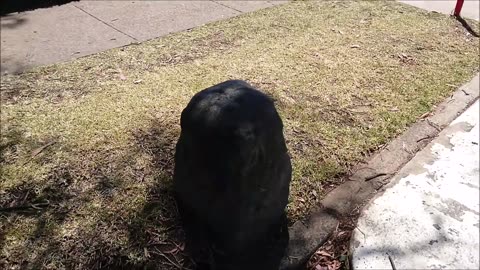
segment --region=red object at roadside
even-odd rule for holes
[[[463,6],[464,0],[457,0],[454,12],[454,16],[460,16],[460,13]]]

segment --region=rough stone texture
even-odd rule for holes
[[[360,164],[353,169],[354,172],[347,181],[332,191],[323,199],[319,208],[311,213],[310,217],[305,221],[297,221],[289,230],[289,242],[286,256],[282,261],[280,269],[301,269],[304,264],[320,245],[326,241],[331,232],[335,229],[338,218],[349,214],[369,200],[380,190],[389,183],[392,177],[421,149],[437,136],[441,129],[449,124],[479,97],[479,75],[477,74],[470,82],[460,87],[453,95],[437,106],[432,113],[414,124],[402,134],[393,140],[385,147],[376,153],[365,163]]]
[[[212,269],[277,269],[288,239],[288,232],[286,226],[285,210],[288,200],[291,166],[283,135],[283,125],[271,99],[242,81],[228,81],[203,90],[195,95],[182,113],[181,122],[182,131],[177,145],[175,159],[174,189],[179,208],[187,233],[188,243],[198,262],[201,256],[198,246],[209,246],[211,257],[208,263]]]
[[[365,209],[358,222],[358,228],[354,234],[352,244],[353,257],[352,262],[354,269],[387,269],[391,267],[388,255],[392,258],[397,269],[478,269],[480,264],[478,251],[479,241],[479,146],[479,105],[478,101],[441,132],[437,138],[405,165],[388,186],[385,192],[372,201]]]

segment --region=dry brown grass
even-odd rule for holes
[[[140,44],[111,50],[70,62],[44,67],[16,76],[2,76],[0,207],[27,207],[0,212],[0,261],[9,267],[52,268],[102,268],[120,265],[134,267],[149,266],[164,269],[188,263],[180,244],[182,239],[169,189],[172,174],[174,146],[179,132],[179,115],[191,96],[199,90],[228,79],[245,79],[273,97],[284,122],[286,138],[294,169],[288,213],[292,221],[303,216],[325,191],[325,187],[336,184],[352,165],[399,133],[479,70],[479,39],[466,34],[458,22],[446,16],[425,12],[394,2],[322,2],[295,2],[215,23]],[[54,144],[41,148],[53,140]]]

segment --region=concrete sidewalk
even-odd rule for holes
[[[400,0],[399,2],[418,7],[429,11],[433,11],[442,13],[447,14],[452,14],[456,4],[457,0]],[[465,0],[462,10],[460,15],[465,18],[473,19],[478,21],[480,17],[480,0]]]
[[[372,201],[363,211],[352,239],[352,262],[354,269],[392,269],[388,256],[392,258],[397,269],[479,269],[479,132],[479,100],[440,133],[438,137],[419,153],[392,179],[391,184],[384,193]]]
[[[136,42],[140,42],[165,35],[169,33],[189,29],[210,22],[224,19],[248,12],[281,4],[289,1],[79,1],[59,6],[12,14],[1,18],[1,72],[16,73],[35,66],[50,64],[68,60]]]

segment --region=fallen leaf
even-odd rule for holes
[[[336,270],[340,269],[341,265],[341,263],[339,261],[335,260],[332,261],[332,262],[328,264],[328,270]]]
[[[120,80],[126,80],[126,76],[124,75],[122,70],[119,68],[118,71]]]
[[[330,244],[325,246],[325,250],[333,250],[333,245]]]
[[[317,251],[316,254],[319,255],[331,258],[334,258],[333,255],[325,251],[321,250],[319,251]]]
[[[399,111],[399,108],[398,107],[394,107],[390,109],[391,112],[395,112]]]
[[[338,32],[338,33],[343,35],[345,33],[343,31],[332,28],[331,30],[334,32]]]
[[[351,112],[354,113],[365,113],[370,111],[370,108],[367,106],[358,106],[358,107],[350,109],[347,110]]]
[[[164,253],[169,254],[176,253],[179,249],[176,247],[172,248],[171,250],[165,251],[164,252]]]
[[[422,119],[426,118],[426,117],[430,116],[431,113],[429,112],[427,112],[423,114],[419,117]]]
[[[31,158],[33,158],[39,154],[48,147],[56,143],[56,141],[52,141],[48,143],[40,147],[39,147],[32,151],[31,156]]]
[[[180,251],[184,251],[185,249],[185,243],[181,243],[179,247]]]

